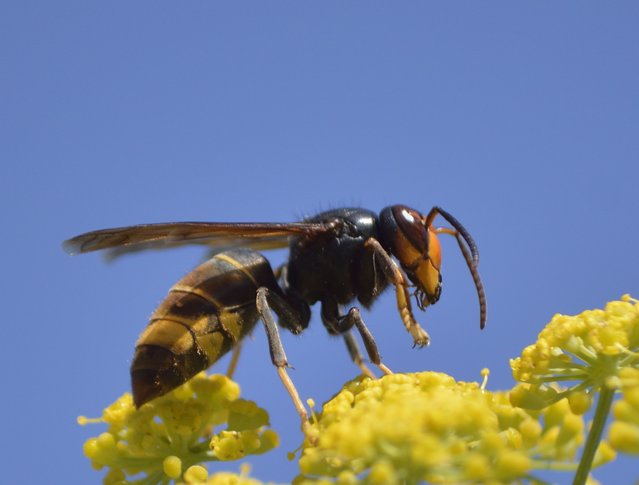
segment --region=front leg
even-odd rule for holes
[[[397,305],[403,324],[414,340],[414,346],[424,347],[430,344],[430,338],[428,334],[416,321],[413,315],[410,300],[410,294],[408,290],[409,285],[404,274],[397,264],[376,239],[370,237],[365,243],[365,248],[372,252],[376,262],[380,264],[382,270],[391,283],[395,286]]]

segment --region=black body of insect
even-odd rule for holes
[[[220,252],[188,274],[171,288],[167,297],[155,311],[137,342],[131,372],[134,403],[139,406],[172,390],[211,365],[232,348],[238,349],[242,338],[251,332],[259,319],[266,328],[271,358],[304,423],[308,415],[286,371],[288,364],[273,314],[277,314],[279,326],[297,334],[308,326],[311,305],[321,302],[321,318],[329,333],[344,336],[351,358],[369,375],[350,330],[354,327],[361,336],[370,360],[385,373],[391,372],[381,362],[375,341],[355,306],[343,315],[339,309],[356,301],[367,308],[388,285],[394,286],[401,320],[417,346],[428,345],[429,337],[413,317],[410,300],[413,295],[420,310],[436,302],[441,294],[441,253],[437,234],[449,234],[456,238],[475,283],[480,303],[480,327],[484,328],[486,317],[486,300],[477,269],[479,257],[475,242],[458,220],[441,208],[434,207],[426,216],[402,204],[384,208],[380,214],[358,208],[342,208],[324,212],[298,223],[215,223],[197,222],[150,224],[94,231],[77,236],[65,242],[63,247],[71,254],[107,249],[115,254],[189,244],[205,244]],[[267,260],[256,250],[290,246],[290,254],[286,264],[274,271]],[[440,214],[453,228],[434,228],[433,221]]]

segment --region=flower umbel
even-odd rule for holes
[[[208,472],[199,462],[236,460],[250,454],[263,453],[279,445],[276,432],[265,428],[268,424],[268,414],[253,402],[240,399],[239,386],[224,376],[220,375],[207,376],[200,374],[172,392],[149,403],[136,410],[130,394],[125,394],[105,410],[101,419],[91,420],[81,417],[77,420],[82,424],[99,421],[109,425],[108,431],[85,442],[84,452],[95,468],[109,467],[109,471],[103,480],[105,484],[142,483],[146,484],[167,483],[170,479],[188,483],[204,482],[208,479],[210,483],[225,483],[208,478]]]
[[[555,461],[563,469],[565,460],[573,459],[583,439],[584,422],[581,416],[573,413],[565,400],[540,413],[533,413],[511,406],[506,393],[493,393],[486,391],[477,383],[456,382],[452,377],[433,371],[414,374],[393,374],[374,381],[363,377],[347,383],[341,391],[325,405],[313,424],[314,438],[306,439],[300,463],[302,474],[295,484],[328,483],[400,484],[433,483],[507,483],[530,476],[535,470],[552,468]]]
[[[556,315],[540,334],[536,343],[524,349],[521,356],[510,361],[514,377],[521,382],[511,393],[511,401],[516,405],[532,409],[540,409],[565,397],[579,413],[588,409],[591,396],[598,392],[598,398],[593,420],[573,484],[585,483],[589,469],[597,460],[596,452],[599,448],[599,459],[612,459],[615,453],[606,442],[600,442],[616,390],[621,386],[621,376],[639,368],[639,302],[625,294],[620,301],[609,302],[604,309],[589,310],[575,316]],[[632,442],[639,442],[639,436],[632,437],[632,427],[619,420],[611,430],[611,446],[626,451],[633,448]],[[559,389],[553,386],[558,383],[569,384],[568,389]],[[627,394],[631,400],[633,394],[630,390]]]
[[[530,408],[539,408],[556,401],[572,393],[617,387],[620,370],[629,367],[639,368],[639,303],[626,294],[621,301],[609,302],[604,309],[589,310],[575,316],[555,315],[551,321],[541,332],[536,343],[524,349],[520,357],[510,361],[515,379],[528,385],[515,390],[514,396],[516,404]],[[546,384],[560,382],[564,385],[573,382],[568,389],[558,392]]]

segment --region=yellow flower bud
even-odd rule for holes
[[[478,453],[472,453],[464,460],[463,465],[464,469],[463,469],[465,478],[471,482],[482,482],[491,475],[491,468],[492,466],[489,460],[488,456]]]
[[[83,452],[86,457],[90,459],[94,458],[98,454],[99,450],[98,440],[95,438],[91,438],[86,441],[83,446]]]
[[[589,393],[582,391],[576,391],[570,393],[568,397],[568,402],[571,410],[574,414],[581,415],[588,411],[592,403],[592,399]]]
[[[193,465],[186,470],[184,474],[184,479],[187,484],[191,483],[204,482],[208,477],[208,472],[206,468],[200,465]]]
[[[639,454],[639,426],[620,421],[615,421],[610,425],[609,434],[609,441],[611,446],[615,449],[622,452],[632,454]]]
[[[398,482],[396,473],[391,463],[385,461],[381,461],[376,463],[372,466],[367,478],[371,485],[394,485]]]
[[[502,450],[496,457],[496,462],[495,464],[497,476],[504,480],[511,480],[520,477],[525,476],[531,468],[531,461],[529,457],[522,453],[508,450]]]
[[[357,477],[352,471],[344,470],[338,474],[336,482],[339,485],[354,485],[358,483]]]
[[[524,443],[530,446],[537,442],[542,433],[542,428],[540,424],[537,420],[531,419],[525,419],[519,427],[520,432],[522,436]]]
[[[182,472],[182,462],[180,458],[176,456],[172,455],[165,458],[163,462],[163,470],[165,474],[170,478],[175,479],[179,478]]]

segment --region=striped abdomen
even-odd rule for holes
[[[260,254],[250,250],[240,249],[218,254],[192,271],[171,288],[167,297],[154,312],[147,327],[138,339],[131,368],[132,388],[135,405],[139,406],[174,389],[214,363],[254,328],[258,318],[256,306],[256,290],[263,285],[281,294],[269,262]]]

